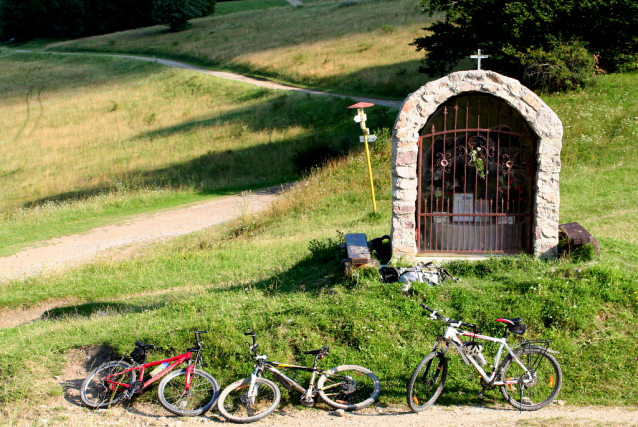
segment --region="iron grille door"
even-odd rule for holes
[[[497,98],[487,95],[464,95],[450,100],[440,107],[428,122],[423,130],[429,132],[419,138],[417,216],[417,246],[419,252],[480,253],[505,253],[532,252],[532,215],[536,184],[536,139],[519,113]]]

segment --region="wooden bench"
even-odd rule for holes
[[[348,262],[352,270],[366,266],[367,267],[379,267],[379,262],[372,258],[368,246],[366,235],[362,233],[358,233],[354,234],[345,234]]]
[[[598,241],[589,232],[576,222],[564,224],[558,225],[562,235],[567,238],[567,242],[572,248],[588,244],[593,244],[598,255],[600,255],[600,246]]]

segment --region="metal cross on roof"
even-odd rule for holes
[[[478,70],[481,70],[481,59],[485,59],[488,58],[488,55],[481,55],[481,49],[478,49],[477,55],[471,55],[470,58],[473,59],[477,59],[478,61]]]

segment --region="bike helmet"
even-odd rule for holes
[[[481,353],[483,349],[483,345],[477,342],[471,341],[463,344],[463,348],[464,352],[466,355],[475,356]]]

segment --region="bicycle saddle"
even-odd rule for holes
[[[305,351],[304,354],[309,354],[313,355],[322,354],[322,353],[327,354],[329,351],[329,346],[325,346],[321,348],[316,350]]]
[[[140,347],[146,350],[153,350],[157,348],[153,345],[145,344],[141,342],[137,341],[135,343],[137,347]]]
[[[497,322],[501,322],[505,323],[510,326],[515,326],[520,324],[523,320],[522,318],[518,317],[516,318],[510,319],[502,318],[496,319]]]

